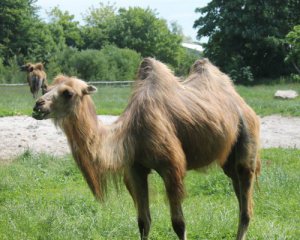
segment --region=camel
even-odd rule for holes
[[[36,99],[38,95],[39,89],[42,89],[42,94],[44,94],[46,92],[48,84],[47,82],[46,75],[43,64],[41,63],[31,64],[33,63],[28,63],[22,66],[21,65],[21,70],[27,72],[27,81],[29,85],[31,93],[33,94],[33,98],[35,98]]]
[[[72,77],[58,76],[49,88],[47,93],[38,99],[34,107],[33,117],[39,120],[51,118],[66,134],[74,159],[81,170],[91,190],[97,199],[103,199],[106,192],[106,181],[109,176],[123,176],[125,185],[133,199],[137,210],[138,225],[141,239],[148,239],[151,221],[149,206],[148,187],[147,177],[151,170],[155,170],[163,178],[170,207],[172,226],[179,239],[186,240],[186,236],[184,216],[181,205],[184,195],[184,189],[183,180],[187,170],[198,169],[205,167],[215,162],[221,167],[226,175],[231,178],[233,186],[239,205],[239,222],[236,240],[241,240],[245,237],[252,213],[252,194],[254,178],[260,173],[259,142],[259,120],[255,113],[236,92],[230,79],[207,59],[199,60],[194,63],[189,76],[185,81],[181,82],[177,79],[166,65],[152,58],[145,58],[140,65],[132,95],[126,108],[117,120],[112,125],[105,125],[97,119],[95,107],[89,95],[96,91],[95,87],[81,80]]]

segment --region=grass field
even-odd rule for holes
[[[117,194],[114,190],[109,190],[107,202],[100,204],[95,201],[74,162],[70,157],[59,158],[43,155],[34,156],[27,152],[10,164],[0,166],[0,239],[5,240],[38,239],[43,240],[62,239],[60,240],[111,239],[121,240],[128,239],[138,239],[138,231],[134,207],[131,198],[123,186]],[[285,239],[299,239],[300,233],[300,176],[300,150],[270,149],[262,151],[263,167],[259,182],[260,189],[255,191],[255,214],[248,233],[248,240]],[[213,167],[205,173],[190,172],[186,180],[187,196],[184,202],[184,209],[187,225],[188,239],[234,239],[235,232],[237,227],[238,205],[228,178],[217,168]],[[153,222],[150,234],[152,240],[176,239],[171,227],[166,199],[161,179],[153,172],[150,176],[150,195],[152,218]]]
[[[277,85],[271,86],[261,85],[252,87],[238,86],[237,90],[254,109],[260,116],[264,116],[274,114],[279,114],[285,116],[300,116],[300,98],[292,100],[274,100],[273,95],[277,89],[293,89],[300,93],[300,84],[287,84],[283,85]],[[34,100],[31,95],[27,86],[15,87],[6,87],[0,86],[0,116],[23,115],[31,115],[32,109],[34,104]],[[131,87],[108,87],[98,86],[98,92],[93,96],[97,109],[97,114],[119,115],[124,109],[127,104],[131,91]]]

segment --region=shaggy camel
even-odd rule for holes
[[[22,66],[21,65],[21,70],[27,72],[27,79],[30,89],[31,93],[32,93],[34,98],[38,98],[37,97],[40,87],[42,90],[42,94],[44,94],[46,92],[48,84],[47,85],[46,73],[45,73],[43,64],[41,63],[31,64],[33,63],[28,63]]]
[[[187,170],[198,169],[207,166],[215,161],[222,167],[226,175],[230,177],[239,203],[240,214],[237,236],[238,240],[244,239],[249,223],[252,212],[252,192],[254,179],[260,172],[260,161],[258,156],[259,140],[259,120],[253,111],[236,92],[229,78],[207,60],[199,60],[193,65],[190,76],[181,83],[163,63],[147,57],[141,63],[135,87],[128,105],[123,113],[116,122],[108,126],[103,125],[97,118],[94,105],[89,95],[97,89],[81,80],[64,76],[58,76],[47,93],[38,99],[34,108],[33,117],[39,120],[50,118],[65,132],[75,160],[82,172],[88,184],[96,198],[102,199],[105,193],[107,176],[113,173],[124,173],[124,182],[136,205],[138,217],[138,223],[141,239],[147,239],[149,233],[151,220],[149,208],[148,187],[147,177],[151,169],[157,171],[164,181],[170,206],[171,218],[173,228],[180,239],[186,239],[185,223],[181,205],[184,194],[183,180]]]

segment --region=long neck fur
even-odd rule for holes
[[[102,200],[106,192],[107,178],[111,175],[115,181],[117,175],[113,173],[120,173],[123,168],[125,159],[124,152],[124,140],[121,122],[109,126],[105,126],[97,118],[95,108],[90,96],[83,96],[81,100],[77,105],[72,114],[70,114],[59,123],[58,123],[65,133],[72,151],[73,156],[76,162],[83,174],[88,184],[96,198]]]

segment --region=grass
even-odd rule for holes
[[[263,116],[274,114],[279,114],[285,116],[300,116],[300,98],[289,100],[274,100],[273,95],[277,89],[293,89],[300,93],[300,84],[283,84],[281,85],[271,85],[273,86],[262,85],[251,87],[237,86],[237,90],[250,106],[254,108],[258,115]],[[27,86],[7,87],[0,86],[0,116],[25,115],[31,115],[32,109],[34,104],[34,100],[31,95]],[[98,92],[93,95],[98,114],[119,115],[123,111],[127,104],[131,91],[131,87],[120,87],[98,86]]]
[[[134,207],[131,198],[123,186],[118,194],[113,190],[109,190],[107,202],[100,204],[95,201],[73,160],[69,157],[57,158],[44,155],[32,155],[28,152],[8,165],[0,165],[0,239],[4,240],[59,239],[99,239],[138,239],[138,231]],[[248,233],[248,239],[297,239],[300,235],[300,211],[299,207],[300,195],[300,150],[289,149],[269,149],[262,152],[263,165],[262,174],[259,179],[260,190],[256,189],[254,197],[255,201],[255,214]],[[206,173],[190,172],[185,180],[188,193],[183,205],[186,218],[188,239],[233,239],[237,226],[238,206],[230,182],[218,168],[213,167]],[[154,172],[150,177],[150,197],[152,218],[153,222],[149,238],[154,240],[176,239],[170,223],[168,207],[161,179]]]
[[[273,96],[276,90],[287,90],[289,89],[294,90],[300,93],[300,84],[283,84],[281,85],[261,85],[250,87],[241,86],[237,86],[237,89],[240,94],[250,106],[254,109],[257,114],[261,116],[265,116],[275,114],[279,114],[283,116],[300,116],[300,109],[299,107],[300,103],[300,99],[299,97],[295,99],[290,100],[274,99]]]
[[[35,100],[33,99],[28,86],[0,86],[0,117],[8,116],[21,115],[31,115]],[[130,95],[131,89],[130,87],[118,87],[100,86],[97,93],[92,96],[96,105],[98,114],[111,115],[119,115],[123,111],[127,104]]]

